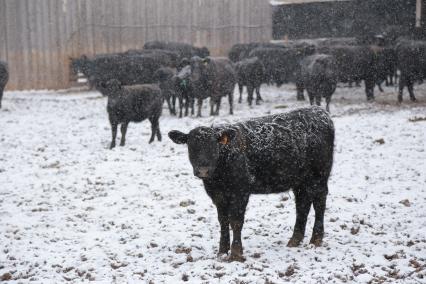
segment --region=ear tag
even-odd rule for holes
[[[229,139],[227,135],[226,134],[222,134],[222,135],[219,142],[220,144],[225,145],[229,144]]]

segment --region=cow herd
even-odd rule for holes
[[[249,105],[263,101],[260,91],[262,83],[280,86],[285,83],[295,83],[297,100],[304,100],[304,89],[308,93],[310,104],[320,105],[322,97],[326,100],[326,111],[318,107],[304,108],[286,113],[257,118],[234,124],[195,128],[187,134],[177,130],[170,131],[168,136],[174,143],[187,145],[190,163],[193,167],[194,175],[202,179],[206,191],[217,208],[220,231],[219,254],[227,254],[231,251],[230,260],[244,260],[241,236],[245,213],[250,194],[262,194],[283,192],[293,189],[296,203],[296,221],[292,236],[287,245],[291,247],[298,246],[304,238],[306,224],[311,205],[316,212],[311,244],[321,245],[324,234],[324,214],[328,189],[327,185],[333,161],[334,127],[329,114],[329,103],[338,83],[344,82],[357,84],[364,81],[367,100],[374,101],[374,88],[385,82],[390,85],[399,73],[399,87],[398,102],[402,101],[403,88],[407,87],[412,101],[416,100],[413,90],[413,84],[426,78],[426,41],[398,40],[391,44],[379,42],[365,44],[354,41],[333,39],[329,40],[237,44],[233,46],[227,57],[210,57],[207,47],[198,48],[188,44],[169,42],[147,42],[142,50],[131,50],[121,53],[97,55],[92,57],[83,56],[71,60],[71,67],[77,72],[83,73],[89,84],[107,98],[107,110],[111,127],[112,137],[110,148],[115,148],[118,125],[122,131],[120,146],[124,146],[128,124],[148,119],[151,124],[150,144],[156,138],[161,141],[159,120],[165,100],[171,115],[195,115],[195,101],[197,106],[196,117],[201,116],[203,100],[210,98],[210,115],[219,115],[222,98],[227,96],[229,103],[229,113],[233,114],[234,89],[238,84],[240,104],[244,85],[247,89],[247,100]],[[0,103],[9,75],[7,63],[0,61]],[[231,244],[229,227],[233,232],[233,240]]]

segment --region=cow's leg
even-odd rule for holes
[[[160,117],[158,116],[156,116],[154,120],[155,120],[156,128],[156,132],[157,140],[160,141],[162,140],[162,136],[160,131],[159,120]]]
[[[179,118],[182,118],[183,112],[183,98],[181,97],[179,97]]]
[[[235,197],[235,200],[231,200],[229,216],[230,216],[230,223],[233,233],[233,239],[231,247],[231,254],[229,260],[232,261],[244,261],[245,259],[243,256],[243,248],[241,238],[241,232],[243,227],[244,221],[244,217],[246,209],[247,204],[249,199],[248,193],[246,196],[239,196]]]
[[[297,99],[298,101],[302,101],[305,100],[304,95],[304,87],[302,83],[298,82],[296,84],[297,95]]]
[[[249,106],[253,105],[252,104],[253,98],[254,89],[253,86],[249,85],[247,85],[248,101]]]
[[[189,98],[185,98],[185,105],[184,103],[185,107],[185,116],[188,116],[189,112]]]
[[[218,205],[217,206],[218,218],[221,229],[220,241],[219,246],[219,250],[218,255],[224,254],[228,254],[230,247],[230,239],[229,224],[230,226],[229,218],[229,214],[228,205],[222,204]]]
[[[214,106],[216,102],[214,101],[212,97],[210,99],[210,114],[212,117],[215,113],[214,110]]]
[[[112,140],[110,145],[110,149],[114,148],[116,145],[116,141],[117,131],[118,123],[114,121],[110,121],[112,133]]]
[[[171,103],[171,99],[169,96],[166,100],[167,104],[169,109],[170,115],[174,115],[174,114]]]
[[[315,102],[317,106],[320,106],[321,104],[321,97],[322,97],[321,93],[316,93],[315,96]]]
[[[413,89],[413,84],[415,84],[411,81],[408,81],[407,83],[407,87],[409,92],[410,98],[411,101],[415,102],[416,100]]]
[[[311,107],[314,103],[315,94],[311,92],[308,92],[308,94]]]
[[[307,220],[312,202],[308,197],[305,189],[296,189],[294,192],[295,196],[296,206],[296,220],[292,237],[290,239],[287,245],[289,247],[297,247],[302,241],[304,237]]]
[[[233,91],[229,91],[231,92],[228,94],[229,110],[230,115],[233,115]]]
[[[256,88],[256,104],[259,105],[262,100],[263,102],[263,100],[260,94],[260,86],[259,84]]]
[[[123,122],[121,125],[121,137],[120,146],[124,146],[125,144],[125,138],[127,130],[128,124],[128,122]]]
[[[0,110],[2,106],[2,104],[3,93],[4,91],[4,87],[0,87]]]
[[[239,83],[238,82],[239,94],[239,98],[238,102],[241,103],[242,103],[242,97],[243,89],[243,85]]]
[[[174,115],[176,115],[176,96],[174,93],[172,96],[172,110]]]
[[[367,100],[368,101],[373,101],[374,99],[374,88],[375,84],[374,80],[367,79],[369,80],[365,80],[365,89]]]
[[[194,109],[195,99],[193,98],[188,98],[189,102],[190,100],[191,108],[191,115],[194,115]]]
[[[150,143],[152,143],[154,141],[156,133],[157,133],[158,121],[159,120],[154,117],[150,117],[152,118],[149,118],[149,120],[151,124],[151,136],[149,142]]]
[[[214,115],[219,115],[219,113],[221,102],[222,97],[219,97],[216,101],[216,109],[214,113]]]
[[[315,221],[313,229],[313,233],[311,238],[310,243],[315,245],[316,246],[320,246],[322,243],[323,238],[324,234],[324,216],[326,205],[326,200],[328,191],[327,184],[324,189],[320,190],[320,194],[314,198],[313,202],[313,206],[315,211]]]
[[[197,111],[197,117],[201,117],[202,100],[202,99],[199,98],[197,101],[198,110]]]
[[[329,107],[329,106],[331,99],[331,95],[330,95],[325,98],[326,102],[326,111],[329,112],[330,112]]]
[[[405,74],[401,74],[401,76],[399,81],[399,85],[398,102],[400,102],[401,103],[403,99],[403,90],[405,86],[407,83],[407,82]]]

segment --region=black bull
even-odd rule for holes
[[[296,221],[293,234],[287,246],[298,246],[304,238],[306,222],[312,203],[315,210],[315,222],[311,242],[316,245],[321,245],[324,233],[324,214],[328,189],[328,181],[333,161],[334,129],[333,123],[326,111],[316,107],[298,109],[288,113],[263,117],[236,124],[213,127],[198,127],[185,134],[176,130],[169,132],[169,136],[176,144],[187,144],[189,156],[195,175],[203,180],[205,190],[216,206],[221,230],[219,253],[227,253],[231,247],[231,260],[242,260],[243,248],[241,241],[241,235],[247,203],[251,194],[263,194],[284,192],[292,189],[295,195],[296,207]],[[230,248],[229,225],[233,232],[233,242]]]

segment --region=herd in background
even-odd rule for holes
[[[229,113],[233,114],[233,90],[238,84],[240,104],[244,85],[247,89],[247,104],[252,105],[256,93],[256,105],[262,101],[260,90],[261,84],[266,84],[280,86],[285,83],[295,83],[297,100],[304,100],[304,90],[306,90],[311,104],[321,105],[321,98],[325,98],[327,111],[329,111],[329,103],[338,83],[359,83],[364,81],[367,100],[374,101],[374,89],[377,85],[381,91],[381,83],[393,84],[399,75],[399,85],[398,102],[403,101],[403,89],[407,86],[411,101],[416,101],[412,85],[426,78],[426,41],[403,39],[394,39],[378,36],[366,41],[353,38],[336,38],[287,41],[272,43],[257,43],[235,44],[228,53],[228,57],[210,57],[210,51],[205,47],[200,48],[184,43],[155,41],[145,43],[143,49],[116,53],[102,54],[89,57],[84,55],[79,58],[71,58],[71,67],[75,75],[79,72],[86,76],[90,88],[95,88],[108,98],[108,112],[112,130],[111,149],[115,146],[117,127],[121,124],[122,139],[120,145],[124,145],[128,122],[139,122],[147,118],[151,123],[152,129],[151,143],[155,138],[161,140],[158,118],[161,116],[161,106],[165,99],[171,115],[185,116],[194,114],[194,106],[197,101],[197,117],[201,116],[202,103],[205,99],[210,98],[210,115],[218,115],[223,97],[228,97],[229,105]],[[0,61],[0,107],[4,89],[9,77],[7,62]]]

